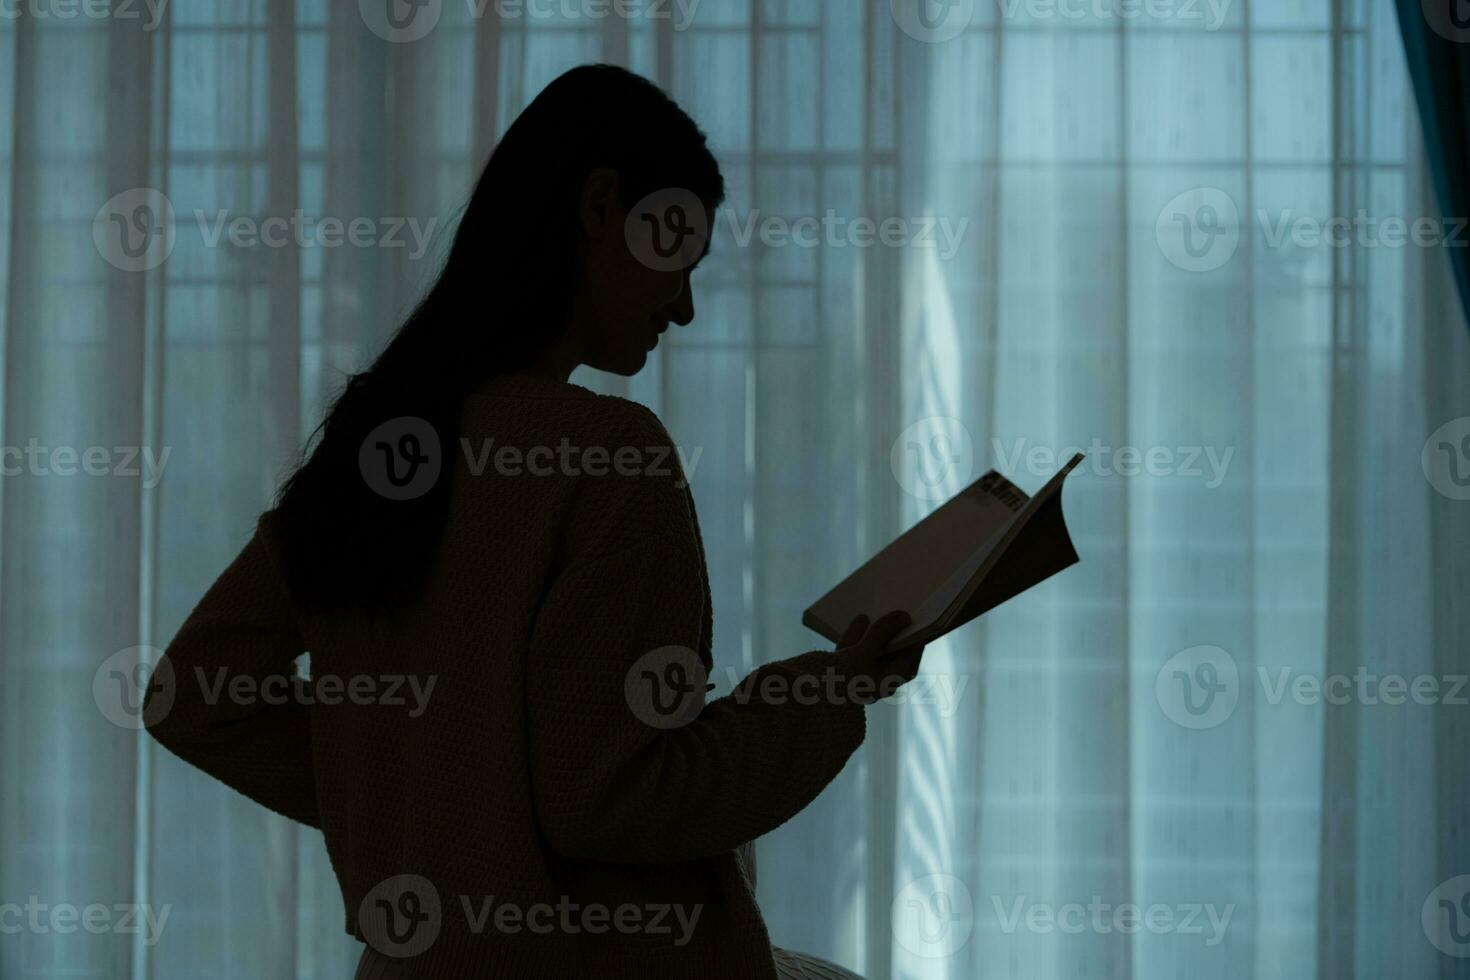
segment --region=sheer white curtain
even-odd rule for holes
[[[999,17],[903,62],[924,92],[911,207],[977,217],[978,232],[953,264],[906,256],[902,419],[952,415],[973,435],[976,453],[1031,488],[1069,445],[1093,453],[1066,493],[1083,564],[955,637],[929,664],[976,680],[954,717],[911,711],[898,720],[898,879],[945,873],[973,908],[974,936],[939,968],[901,946],[867,951],[912,976],[1233,977],[1447,976],[1464,965],[1430,943],[1420,912],[1434,887],[1464,870],[1464,808],[1463,699],[1448,696],[1465,670],[1463,615],[1454,609],[1466,565],[1449,542],[1465,537],[1463,506],[1427,483],[1420,459],[1431,430],[1464,415],[1466,345],[1441,248],[1405,245],[1401,223],[1433,213],[1391,3],[1230,4],[1219,22],[1182,4],[1156,17]],[[1396,685],[1423,676],[1444,681],[1442,692],[1394,705]],[[1128,932],[1125,902],[1142,910]]]
[[[276,818],[160,752],[128,723],[121,651],[164,644],[243,539],[343,373],[362,365],[430,279],[483,157],[521,106],[562,69],[587,61],[621,62],[662,82],[709,129],[732,189],[697,281],[699,315],[632,381],[589,375],[575,380],[646,401],[691,456],[715,599],[717,684],[820,643],[798,623],[805,605],[902,527],[991,466],[1034,491],[1071,446],[1090,455],[1065,492],[1081,564],[930,648],[924,677],[904,703],[871,708],[868,744],[817,804],[760,843],[760,896],[775,940],[880,977],[1353,977],[1462,975],[1466,824],[1465,591],[1470,504],[1459,498],[1470,349],[1439,246],[1390,241],[1381,222],[1433,214],[1391,6],[1386,0],[1124,4],[706,0],[698,4],[401,5],[243,0],[86,8],[38,1],[0,20],[0,291],[5,469],[0,503],[0,975],[343,977],[357,956],[318,834]]]

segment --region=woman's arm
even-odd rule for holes
[[[730,851],[782,824],[808,805],[838,773],[865,737],[862,700],[822,684],[822,677],[852,663],[833,651],[818,651],[764,666],[747,677],[732,694],[704,704],[704,679],[697,662],[706,595],[703,566],[679,476],[609,474],[586,478],[575,538],[596,542],[554,580],[538,612],[526,669],[531,771],[541,829],[555,851],[574,858],[640,863],[686,860]],[[650,713],[643,684],[683,680],[696,701],[679,726]],[[676,668],[645,656],[667,648],[684,649]],[[656,420],[634,446],[666,436]],[[667,702],[676,692],[658,691]]]
[[[320,826],[313,768],[309,703],[300,695],[306,682],[295,671],[294,660],[305,649],[293,609],[267,539],[270,514],[263,515],[251,540],[215,582],[184,623],[155,670],[143,711],[149,733],[176,755],[266,807],[310,826]]]
[[[542,829],[554,849],[570,857],[637,863],[685,860],[722,853],[775,829],[810,803],[839,772],[865,736],[864,706],[850,698],[825,698],[821,687],[796,680],[836,666],[837,653],[815,652],[760,668],[729,695],[705,705],[690,723],[670,729],[657,727],[637,693],[640,657],[667,646],[691,651],[680,660],[702,703],[704,676],[688,670],[699,622],[688,598],[697,573],[681,544],[658,536],[620,553],[562,574],[542,610],[528,665],[531,768]]]

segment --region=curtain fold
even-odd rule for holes
[[[1470,24],[1460,4],[1451,0],[1395,0],[1408,72],[1412,80],[1435,189],[1442,214],[1456,216],[1470,214],[1470,59],[1464,46],[1470,42]],[[1470,257],[1462,250],[1451,253],[1451,266],[1462,304],[1470,305]]]
[[[663,84],[708,130],[731,189],[696,284],[697,316],[632,380],[581,372],[573,380],[654,407],[685,454],[708,551],[719,694],[755,666],[822,645],[800,622],[802,608],[891,538],[990,468],[1034,492],[1075,447],[1089,455],[1063,493],[1081,564],[934,644],[906,697],[870,708],[868,743],[815,804],[759,843],[759,895],[774,941],[879,978],[1123,977],[1131,980],[1463,976],[1470,945],[1467,659],[1470,516],[1470,337],[1465,328],[1465,146],[1459,36],[1406,1],[1119,5],[738,0],[631,6],[628,17],[574,5],[417,4],[388,21],[369,3],[174,0],[158,14],[0,17],[0,930],[39,904],[39,923],[0,934],[0,976],[343,977],[357,960],[319,833],[270,815],[155,748],[130,714],[149,663],[242,543],[346,374],[364,366],[432,280],[484,159],[519,110],[561,70],[590,60],[623,63]],[[102,931],[51,929],[51,908],[114,909]],[[324,245],[312,230],[324,219],[365,222],[368,244]],[[277,244],[232,232],[298,213],[307,221]],[[1393,219],[1439,229],[1437,243],[1386,235]],[[119,906],[158,928],[114,928]],[[102,473],[66,461],[105,449]]]

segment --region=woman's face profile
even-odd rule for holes
[[[581,200],[581,223],[585,238],[585,264],[571,329],[575,332],[585,365],[625,376],[639,372],[669,325],[687,326],[695,317],[690,275],[709,247],[710,209],[690,193],[676,188],[654,192],[638,201],[624,202],[616,172],[604,168],[593,172],[586,181]]]

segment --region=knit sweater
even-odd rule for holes
[[[670,436],[653,413],[637,403],[554,380],[504,375],[481,386],[465,403],[458,446],[446,447],[441,478],[451,480],[448,521],[424,587],[412,602],[390,612],[306,614],[288,596],[272,512],[184,622],[155,674],[144,713],[150,733],[172,752],[262,805],[321,831],[344,900],[346,931],[400,961],[413,977],[776,977],[769,938],[736,848],[794,817],[833,779],[865,737],[864,707],[849,699],[768,696],[838,667],[835,651],[814,651],[763,666],[723,698],[706,695],[706,675],[713,670],[711,598],[694,502]],[[310,678],[298,676],[293,663],[309,650]]]

